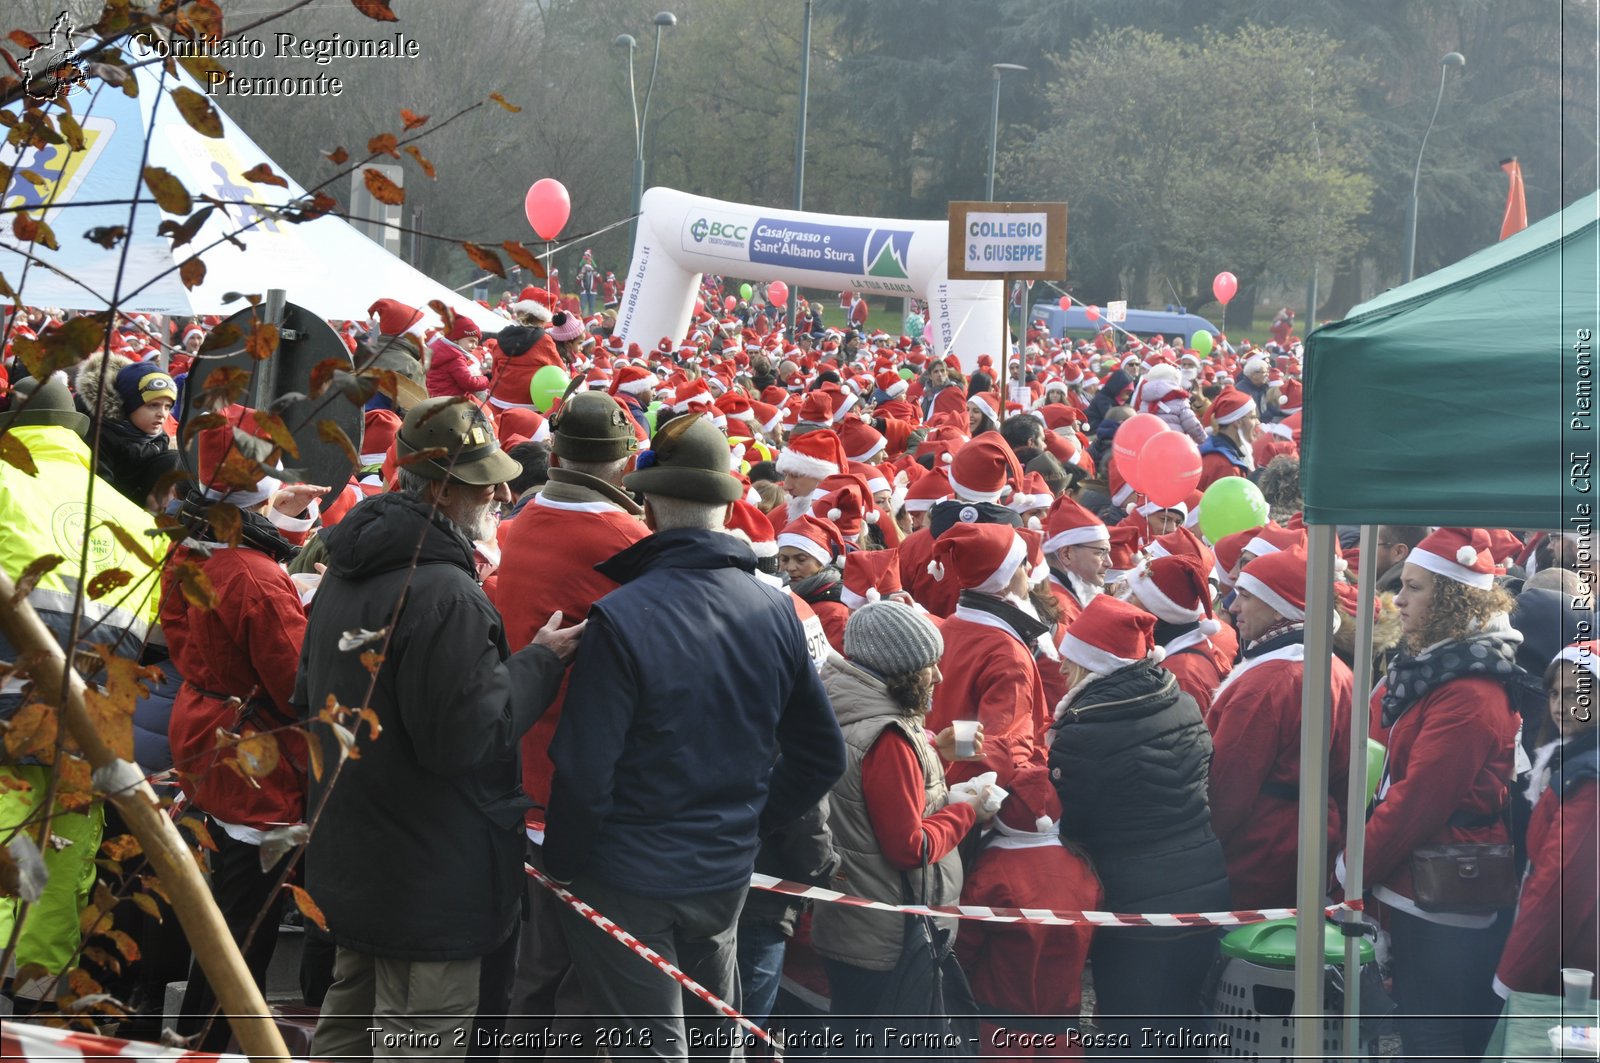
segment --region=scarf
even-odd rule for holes
[[[842,575],[840,569],[830,564],[809,577],[790,583],[789,588],[795,595],[810,604],[825,601],[839,601],[842,589]]]
[[[1235,466],[1248,472],[1255,470],[1253,454],[1247,451],[1242,452],[1231,438],[1219,432],[1214,432],[1198,447],[1202,457],[1208,454],[1219,454]]]
[[[1383,727],[1390,728],[1413,705],[1437,687],[1454,680],[1471,677],[1485,677],[1504,683],[1514,678],[1519,670],[1514,656],[1522,638],[1510,630],[1481,630],[1461,639],[1435,644],[1415,655],[1400,653],[1393,658],[1388,669],[1381,703]]]
[[[968,589],[961,592],[958,601],[959,606],[996,617],[1008,626],[1025,645],[1032,646],[1040,637],[1050,633],[1050,627],[1021,607],[1013,599],[1002,599]]]

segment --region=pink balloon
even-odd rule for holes
[[[737,305],[737,301],[736,297],[730,295],[725,297],[723,303],[725,310],[730,311],[731,312]]]
[[[1213,293],[1217,300],[1225,306],[1237,292],[1238,284],[1237,278],[1231,272],[1221,271],[1215,277],[1213,283]]]
[[[1162,419],[1151,413],[1138,413],[1121,423],[1113,436],[1113,450],[1117,466],[1125,481],[1141,493],[1145,493],[1140,481],[1139,455],[1147,441],[1157,434],[1172,430]]]
[[[1069,310],[1073,304],[1070,296],[1063,295],[1058,302],[1059,307],[1063,310]]]
[[[568,192],[564,185],[552,178],[544,178],[534,183],[529,189],[525,197],[525,214],[530,225],[541,239],[554,240],[568,221],[571,208]]]
[[[705,309],[705,304],[703,300],[699,298],[697,298],[694,303],[694,316],[697,318],[703,314]]]
[[[1153,502],[1163,507],[1172,507],[1185,500],[1197,487],[1202,471],[1202,460],[1197,446],[1187,434],[1176,431],[1168,431],[1151,436],[1144,444],[1137,460],[1142,483],[1137,488]]]
[[[1100,313],[1098,307],[1090,305],[1085,307],[1085,314],[1088,321],[1093,322],[1099,319]]]
[[[786,284],[781,281],[773,281],[767,287],[767,298],[769,303],[773,305],[786,305],[790,294]]]

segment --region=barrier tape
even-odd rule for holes
[[[220,1054],[173,1048],[73,1030],[47,1027],[19,1021],[9,1021],[9,1016],[0,1035],[0,1058],[28,1063],[58,1063],[87,1060],[121,1060],[146,1062],[155,1061],[192,1061],[196,1063],[250,1063],[249,1057],[238,1054]]]
[[[526,873],[544,886],[591,923],[672,978],[696,997],[726,1017],[734,1020],[739,1026],[768,1043],[776,1060],[782,1060],[781,1048],[767,1031],[758,1026],[614,922],[533,866],[524,864]]]
[[[779,879],[758,873],[751,876],[751,887],[798,898],[845,905],[893,913],[919,914],[976,921],[1066,926],[1154,927],[1211,926],[1240,926],[1297,916],[1297,908],[1247,910],[1226,912],[1163,914],[1134,914],[1025,908],[999,908],[975,905],[928,906],[891,904],[853,896],[829,889]],[[1324,913],[1330,916],[1341,910],[1360,910],[1348,903],[1327,906]]]

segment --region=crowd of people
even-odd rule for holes
[[[346,483],[286,483],[284,440],[268,414],[216,398],[186,463],[173,418],[201,377],[207,327],[129,318],[76,370],[35,380],[8,348],[0,430],[26,446],[39,475],[0,463],[0,560],[13,580],[48,552],[77,559],[89,534],[88,576],[128,590],[76,599],[76,564],[42,573],[25,596],[60,638],[83,610],[103,651],[150,666],[134,717],[134,757],[202,827],[213,894],[259,982],[275,952],[277,880],[296,825],[315,822],[297,876],[328,922],[310,930],[300,972],[307,1002],[322,1007],[311,1056],[513,1054],[683,1056],[731,1053],[730,1024],[528,874],[525,862],[599,911],[757,1024],[781,1024],[780,981],[816,968],[851,1055],[882,1055],[912,926],[902,915],[750,888],[752,871],[873,901],[1161,914],[1295,906],[1303,685],[1310,548],[1298,491],[1302,347],[1286,326],[1264,347],[1222,344],[1203,356],[1176,337],[1060,338],[1030,327],[1005,365],[938,356],[914,336],[862,329],[785,328],[777,307],[720,304],[721,278],[702,295],[683,337],[620,337],[590,297],[606,279],[586,256],[580,306],[541,286],[507,296],[497,332],[385,298],[364,322],[333,322],[371,379],[357,466]],[[1597,744],[1592,554],[1560,530],[1382,526],[1371,558],[1340,528],[1327,818],[1331,900],[1345,899],[1344,840],[1365,830],[1365,898],[1408,1057],[1475,1058],[1510,992],[1561,993],[1561,968],[1597,969]],[[1151,1055],[1150,1043],[1202,1044],[1219,932],[1195,925],[1106,928],[940,919],[983,1023],[982,1055],[1025,1058],[1036,1050],[994,1037],[997,1027],[1057,1035],[1052,1056],[1093,1026],[1092,1054]],[[52,979],[79,959],[105,814],[95,807],[57,812],[49,882],[22,925],[9,995],[18,1011],[47,1007]],[[1151,413],[1199,445],[1203,475],[1186,501],[1150,502],[1118,472],[1114,435],[1135,413]],[[1199,532],[1203,490],[1228,476],[1258,483],[1271,517],[1212,542]],[[49,768],[9,740],[0,826],[8,835],[38,812]],[[1367,808],[1346,807],[1350,718],[1364,711],[1386,754]],[[160,1009],[160,986],[187,961],[158,926],[145,925],[144,973],[127,974],[134,1009]],[[199,967],[189,973],[180,1032],[209,1052],[228,1041]],[[1442,885],[1428,860],[1446,846],[1492,847],[1505,875]],[[1373,674],[1355,675],[1355,578],[1377,569]],[[19,308],[5,326],[8,345],[62,328],[62,316]],[[147,556],[97,529],[106,520],[171,548]],[[272,734],[272,763],[240,770],[238,745]],[[547,366],[571,379],[564,395],[539,402],[532,381]],[[0,716],[25,712],[26,685],[7,677]],[[615,1016],[621,1041],[596,1047],[592,1016]],[[12,936],[20,903],[0,901],[0,942]],[[57,519],[93,491],[94,522]]]

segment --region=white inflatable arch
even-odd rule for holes
[[[711,273],[815,289],[925,299],[930,309],[923,337],[940,357],[954,352],[969,372],[981,353],[999,354],[1002,305],[1000,281],[952,281],[946,276],[948,223],[817,214],[730,203],[657,186],[644,192],[633,253],[615,331],[625,339],[649,349],[665,336],[677,340],[687,332],[702,274]]]

